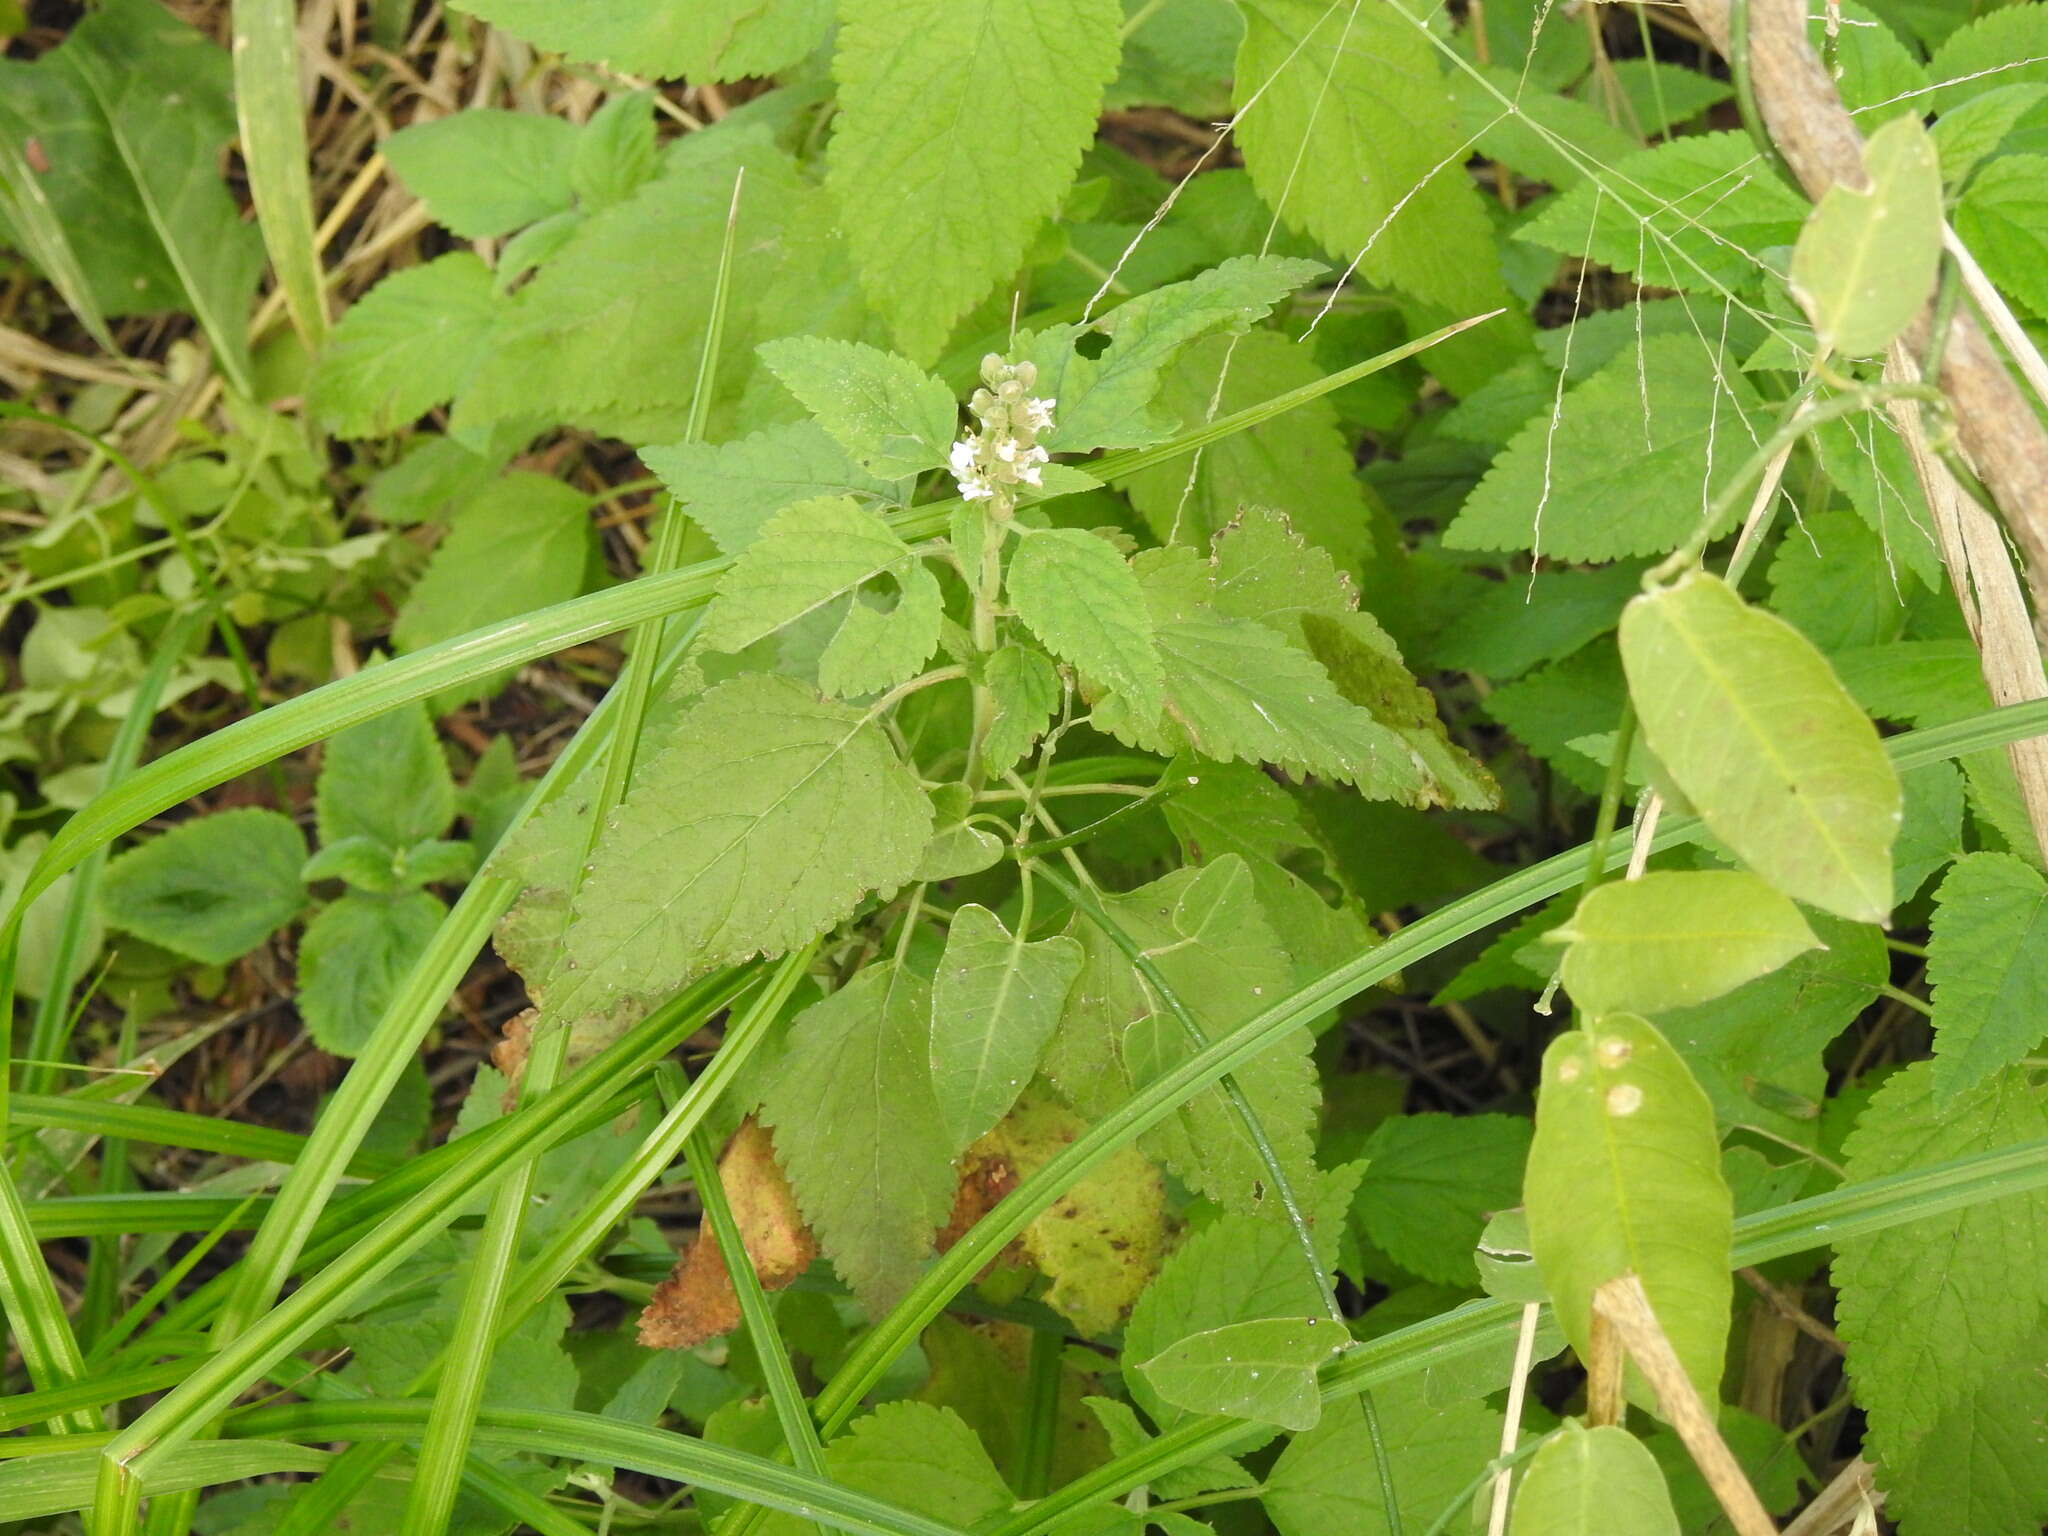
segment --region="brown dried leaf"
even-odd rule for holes
[[[791,1189],[776,1160],[770,1135],[751,1118],[745,1120],[719,1159],[718,1171],[746,1252],[764,1288],[775,1291],[791,1284],[818,1255],[815,1239],[803,1221]],[[736,1328],[741,1320],[736,1291],[713,1232],[704,1224],[671,1275],[655,1291],[639,1320],[639,1342],[653,1348],[689,1348]]]

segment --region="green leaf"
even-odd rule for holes
[[[1115,72],[1122,16],[1117,0],[1047,0],[1025,7],[1002,0],[846,0],[834,60],[841,112],[829,149],[827,178],[868,299],[891,326],[899,348],[917,360],[936,357],[956,321],[1020,265],[1038,223],[1055,211],[1093,134],[1103,88]]]
[[[1361,571],[1369,560],[1376,511],[1374,499],[1360,479],[1333,400],[1318,399],[1204,448],[1195,460],[1174,459],[1119,481],[1159,541],[1199,545],[1225,530],[1247,506],[1280,508],[1299,531],[1350,571]],[[1159,392],[1156,409],[1190,427],[1315,382],[1323,374],[1311,349],[1276,331],[1255,330],[1241,337],[1208,338],[1189,347]]]
[[[1324,1317],[1244,1321],[1189,1335],[1135,1367],[1147,1377],[1162,1399],[1194,1412],[1219,1413],[1299,1431],[1314,1427],[1322,1412],[1316,1377],[1319,1366],[1351,1343],[1340,1325]]]
[[[1445,546],[1461,549],[1526,550],[1560,561],[1605,561],[1667,552],[1697,529],[1706,499],[1742,466],[1768,422],[1768,413],[1747,379],[1694,337],[1647,337],[1564,395],[1556,422],[1546,410],[1515,434],[1444,533]]]
[[[964,1531],[1014,1503],[1011,1493],[974,1431],[953,1411],[921,1402],[899,1401],[884,1404],[857,1420],[824,1448],[825,1470],[833,1482],[933,1518],[949,1528]],[[811,1536],[819,1527],[786,1514],[776,1514],[760,1526],[766,1536]]]
[[[485,346],[498,310],[489,270],[470,252],[455,252],[388,277],[352,306],[332,332],[312,378],[308,400],[315,415],[332,431],[343,437],[385,436],[453,397],[471,374],[477,352]]]
[[[2048,318],[2048,276],[2044,276],[2044,264],[2048,264],[2048,195],[2042,178],[2048,175],[2048,155],[2016,154],[1997,158],[1977,172],[1955,213],[1955,230],[1995,284],[2025,305],[2038,318]]]
[[[1140,946],[1209,1038],[1216,1039],[1284,993],[1292,975],[1288,957],[1259,909],[1249,870],[1241,859],[1227,856],[1200,870],[1183,869],[1128,894],[1103,896],[1104,911]],[[1185,1029],[1142,976],[1100,929],[1077,913],[1071,931],[1082,943],[1087,959],[1071,991],[1045,1067],[1063,1096],[1086,1117],[1098,1118],[1194,1052]],[[1222,1089],[1211,1086],[1140,1142],[1196,1189],[1234,1210],[1258,1210],[1272,1201],[1264,1163]],[[1317,1097],[1306,1032],[1297,1030],[1236,1071],[1237,1082],[1290,1180],[1305,1185],[1313,1167],[1310,1134]]]
[[[1631,602],[1621,622],[1621,654],[1647,744],[1717,838],[1780,891],[1812,906],[1858,921],[1881,921],[1891,908],[1891,848],[1902,815],[1900,782],[1872,726],[1819,652],[1784,620],[1746,604],[1720,579],[1697,572]]]
[[[101,906],[108,923],[154,944],[208,964],[224,965],[249,952],[297,915],[307,901],[298,871],[306,859],[305,839],[291,819],[273,811],[247,807],[190,819],[122,855],[107,867],[101,889]]]
[[[1508,1536],[1597,1536],[1623,1530],[1643,1536],[1680,1536],[1681,1530],[1661,1468],[1646,1446],[1625,1430],[1611,1425],[1589,1428],[1568,1420],[1537,1452],[1522,1475],[1514,1495]]]
[[[2048,1197],[2037,1191],[1990,1201],[1838,1245],[1832,1276],[1838,1288],[1837,1327],[1848,1344],[1848,1365],[1858,1404],[1867,1412],[1872,1446],[1888,1480],[1952,1488],[1964,1443],[1945,1430],[1985,1428],[1992,1396],[2031,1377],[2039,1401],[2040,1330],[2048,1294]],[[1851,1185],[2048,1134],[2048,1103],[2019,1073],[2003,1073],[1945,1106],[1934,1095],[1934,1064],[1920,1061],[1894,1073],[1872,1097],[1844,1146]],[[2020,1509],[2042,1507],[2039,1449],[2000,1435],[1967,1444],[1972,1467],[2003,1462],[2002,1476],[1975,1486],[1970,1501],[1985,1500],[1990,1519],[1971,1519],[1953,1505],[1921,1529],[2021,1529]]]
[[[1977,16],[1942,40],[1929,65],[1929,78],[1944,83],[1924,104],[1942,117],[1989,86],[2006,86],[2018,83],[2048,83],[2048,16],[2027,5],[1997,9]],[[1943,11],[1948,26],[1954,26],[1955,11]]]
[[[1597,183],[1588,179],[1552,201],[1518,231],[1518,237],[1570,256],[1585,256],[1637,278],[1644,286],[1695,292],[1726,292],[1743,286],[1761,272],[1764,251],[1796,242],[1807,213],[1806,201],[1784,183],[1741,131],[1679,137],[1623,160]]]
[[[1368,1238],[1405,1270],[1443,1285],[1470,1287],[1476,1280],[1474,1249],[1490,1216],[1520,1204],[1523,1169],[1531,1143],[1530,1122],[1517,1116],[1489,1114],[1462,1116],[1427,1113],[1392,1117],[1381,1124],[1364,1145],[1367,1168],[1352,1209]]]
[[[2048,84],[2008,84],[1995,87],[1942,112],[1932,131],[1945,183],[1951,191],[1962,188],[1982,164],[2002,150],[2032,150],[2048,145]]]
[[[1329,1405],[1315,1428],[1292,1438],[1266,1476],[1261,1498],[1279,1536],[1392,1536],[1393,1531],[1420,1532],[1459,1499],[1475,1474],[1498,1452],[1502,1417],[1483,1403],[1467,1400],[1439,1406],[1428,1401],[1420,1381],[1401,1381],[1372,1389],[1379,1444],[1389,1461],[1399,1526],[1387,1510],[1377,1464],[1378,1450],[1358,1398],[1347,1397]]]
[[[780,955],[848,915],[871,890],[893,891],[910,877],[931,833],[931,805],[877,723],[863,712],[821,698],[791,678],[749,673],[712,689],[678,722],[671,744],[637,773],[632,792],[599,841],[566,945],[569,958],[602,989],[646,997],[758,953]]]
[[[968,903],[954,911],[933,988],[929,1044],[931,1072],[944,1127],[956,1150],[968,1145],[1002,1119],[1035,1073],[1084,960],[1081,944],[1064,936],[1029,943],[985,907]]]
[[[1233,1458],[1217,1455],[1162,1471],[1151,1486],[1163,1499],[1174,1500],[1210,1491],[1255,1487],[1258,1481]],[[1119,1459],[1144,1453],[1158,1439],[1145,1428],[1130,1405],[1120,1400],[1101,1397],[1089,1397],[1084,1400],[1107,1434],[1112,1455]]]
[[[447,910],[439,900],[423,891],[392,897],[350,893],[323,910],[308,926],[300,944],[299,1009],[316,1044],[331,1054],[350,1058],[363,1049],[414,964],[425,951]]]
[[[1063,696],[1057,669],[1040,651],[1022,644],[1005,644],[990,655],[984,667],[983,682],[990,691],[995,709],[983,747],[983,762],[990,776],[999,776],[1020,762],[1047,728]]]
[[[576,139],[569,169],[570,184],[581,206],[592,211],[626,200],[656,174],[658,152],[651,90],[636,90],[614,95],[586,122]]]
[[[1165,440],[1177,429],[1175,419],[1153,411],[1165,368],[1192,340],[1218,330],[1240,335],[1288,295],[1323,271],[1318,263],[1283,257],[1238,256],[1189,280],[1141,292],[1091,324],[1055,326],[1027,342],[1021,353],[1038,367],[1038,393],[1057,399],[1053,428],[1040,436],[1041,444],[1057,454],[1109,447],[1139,447]],[[1089,335],[1110,337],[1108,347],[1095,359],[1078,354],[1074,343]],[[1288,387],[1258,389],[1255,399],[1268,399]]]
[[[1638,1277],[1674,1350],[1706,1402],[1718,1401],[1731,1299],[1732,1200],[1721,1171],[1719,1141],[1711,1106],[1676,1051],[1645,1020],[1619,1013],[1556,1038],[1545,1052],[1535,1131],[1524,1187],[1531,1245],[1567,1337],[1583,1357],[1589,1348],[1594,1291],[1627,1272]],[[1632,1395],[1649,1406],[1648,1390],[1638,1383]]]
[[[1355,259],[1366,278],[1462,314],[1506,302],[1491,227],[1459,153],[1465,137],[1426,34],[1398,11],[1377,5],[1333,7],[1316,0],[1246,0],[1246,31],[1235,69],[1236,137],[1256,187],[1282,219],[1308,233],[1333,254]]]
[[[569,9],[547,0],[462,0],[459,8],[550,51],[635,74],[716,82],[771,75],[803,58],[823,39],[833,17],[830,0],[697,0],[685,7],[650,6],[643,0],[585,0]]]
[[[1941,173],[1933,142],[1918,117],[1910,114],[1888,122],[1871,136],[1862,149],[1868,190],[1837,184],[1827,190],[1799,237],[1791,269],[1791,284],[1813,322],[1819,343],[1847,357],[1864,357],[1883,351],[1922,310],[1933,290],[1941,257],[1944,218]]]
[[[774,514],[797,502],[837,496],[884,498],[891,494],[891,485],[858,469],[843,450],[816,422],[769,428],[737,441],[719,444],[687,443],[642,449],[640,458],[728,556],[743,553]]]
[[[1615,628],[1627,600],[1640,590],[1641,569],[1632,563],[1595,570],[1545,570],[1492,585],[1433,639],[1424,658],[1430,665],[1474,672],[1498,682],[1518,677],[1539,664],[1567,657]]]
[[[1961,857],[1940,886],[1928,948],[1928,974],[1932,987],[1934,1042],[1933,1087],[1936,1104],[1945,1105],[2029,1054],[2048,1031],[2048,881],[2022,860],[2006,853],[1978,852]]]
[[[403,652],[415,650],[579,595],[598,550],[597,534],[588,517],[589,498],[565,482],[537,474],[516,471],[496,480],[465,502],[404,602],[392,630],[393,643]],[[502,672],[437,696],[434,706],[445,710],[495,693],[512,674]]]
[[[241,216],[220,175],[220,148],[236,135],[229,56],[153,0],[113,0],[81,19],[37,69],[62,71],[75,90],[72,101],[90,104],[89,127],[67,112],[76,130],[42,146],[45,154],[86,148],[85,163],[66,168],[100,181],[89,190],[78,181],[58,182],[52,202],[75,230],[91,232],[88,249],[108,236],[89,215],[117,201],[122,209],[113,231],[127,230],[133,242],[105,267],[89,256],[95,286],[122,268],[154,280],[153,289],[198,318],[229,380],[244,393],[253,392],[246,326],[264,259],[261,237]],[[115,313],[132,312],[137,306],[109,293],[102,302]]]
[[[393,852],[377,839],[366,836],[353,836],[323,847],[303,864],[299,878],[307,884],[339,879],[364,891],[387,895],[401,888]]]
[[[715,651],[737,652],[835,603],[853,599],[819,659],[820,684],[829,694],[844,695],[873,692],[914,676],[939,643],[942,597],[932,574],[879,514],[844,496],[798,502],[775,514],[726,575],[704,618],[700,643]],[[866,603],[861,589],[886,579],[899,590],[895,607],[886,613]]]
[[[760,1108],[804,1216],[839,1273],[874,1317],[895,1303],[914,1281],[951,1206],[955,1188],[952,1142],[944,1129],[927,1055],[932,993],[924,980],[890,962],[867,967],[842,989],[804,1012],[791,1028],[790,1043],[768,1085]]]
[[[1903,565],[1932,591],[1942,590],[1944,565],[1933,537],[1933,521],[1903,440],[1884,418],[1866,413],[1822,424],[1808,440],[1817,449],[1827,473],[1882,544],[1888,562]]]
[[[1552,938],[1569,943],[1562,962],[1562,982],[1581,1012],[1591,1018],[1616,1011],[1654,1013],[1711,1000],[1821,945],[1794,904],[1757,877],[1738,871],[1665,871],[1595,887]]]
[[[1072,665],[1086,677],[1117,692],[1140,714],[1156,713],[1163,701],[1163,672],[1142,590],[1128,563],[1106,541],[1080,529],[1020,530],[1020,541],[1009,562],[1005,591],[1024,625],[1056,656]]]
[[[565,119],[535,113],[475,107],[436,120],[406,127],[384,140],[381,149],[407,190],[424,201],[435,220],[466,240],[498,237],[572,206],[575,195],[570,183],[570,168],[580,135],[577,126]]]
[[[758,352],[764,363],[863,471],[889,481],[945,464],[959,418],[958,407],[950,388],[906,359],[863,344],[812,337],[791,337],[763,345]]]
[[[369,837],[395,854],[444,832],[455,815],[455,790],[445,754],[423,705],[389,711],[343,731],[328,743],[316,789],[316,818],[321,843],[330,845],[354,837]]]

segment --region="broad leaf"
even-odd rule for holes
[[[485,344],[498,311],[489,270],[470,252],[455,252],[387,277],[352,307],[335,328],[313,376],[308,400],[313,411],[338,436],[361,437],[387,434],[450,399],[470,376],[477,353]]]
[[[2048,278],[2043,275],[2044,263],[2048,263],[2048,192],[2044,192],[2043,178],[2048,175],[2048,155],[2018,154],[1997,158],[1978,171],[1955,214],[1955,229],[1995,283],[2022,302],[2037,318],[2048,317]]]
[[[154,944],[205,963],[220,965],[240,958],[297,915],[307,900],[299,872],[307,857],[304,837],[292,820],[273,811],[247,807],[191,819],[123,854],[106,868],[100,902],[108,923]]]
[[[1602,1536],[1624,1530],[1642,1536],[1680,1536],[1680,1527],[1661,1468],[1643,1442],[1615,1425],[1589,1428],[1568,1420],[1536,1453],[1521,1476],[1512,1503],[1509,1536]]]
[[[1005,589],[1021,620],[1054,655],[1076,667],[1084,676],[1127,697],[1141,714],[1157,710],[1163,698],[1163,673],[1142,591],[1129,565],[1111,545],[1089,533],[1071,529],[1025,530],[1009,562]]]
[[[1597,886],[1552,938],[1569,944],[1562,961],[1562,982],[1581,1012],[1594,1017],[1616,1011],[1654,1013],[1707,1001],[1771,971],[1820,944],[1794,904],[1757,877],[1738,871],[1668,871]]]
[[[1293,1437],[1267,1474],[1260,1497],[1280,1536],[1390,1536],[1395,1531],[1420,1532],[1459,1499],[1474,1475],[1499,1450],[1501,1415],[1478,1401],[1431,1403],[1419,1382],[1411,1379],[1373,1388],[1378,1435],[1369,1430],[1359,1399],[1350,1396],[1331,1404],[1313,1429]],[[1381,1447],[1388,1460],[1399,1525],[1387,1509],[1377,1465]]]
[[[995,709],[983,747],[983,762],[989,774],[997,777],[1020,762],[1047,728],[1063,694],[1057,670],[1044,654],[1024,644],[1005,644],[990,655],[984,666],[983,681],[990,691]]]
[[[629,72],[702,81],[726,81],[771,74],[798,61],[822,40],[832,20],[831,0],[695,0],[685,7],[650,6],[643,0],[581,0],[571,9],[547,0],[462,0],[460,8],[546,49]]]
[[[1531,1246],[1567,1337],[1583,1357],[1589,1348],[1594,1291],[1604,1283],[1631,1272],[1639,1279],[1661,1326],[1704,1400],[1717,1402],[1731,1298],[1732,1200],[1720,1168],[1719,1140],[1711,1107],[1681,1058],[1650,1024],[1627,1014],[1616,1014],[1557,1038],[1546,1051],[1525,1192]],[[1647,1388],[1637,1385],[1634,1395],[1648,1406]]]
[[[1445,545],[1462,549],[1525,550],[1561,561],[1603,561],[1663,553],[1681,544],[1699,526],[1706,494],[1724,484],[1752,453],[1768,414],[1748,380],[1696,337],[1652,335],[1564,394],[1555,420],[1547,409],[1517,432],[1445,532]]]
[[[975,1140],[1002,1118],[1034,1075],[1084,958],[1082,948],[1073,938],[1055,937],[1029,943],[985,907],[969,903],[954,911],[933,988],[929,1044],[931,1071],[943,1125],[957,1150]]]
[[[941,1123],[927,1052],[931,994],[924,980],[890,963],[869,966],[837,992],[800,1015],[761,1103],[762,1118],[773,1130],[776,1153],[807,1221],[836,1269],[874,1316],[879,1316],[907,1290],[930,1251],[933,1235],[945,1220],[954,1195],[953,1146]]]
[[[816,422],[806,422],[764,430],[737,441],[719,444],[689,443],[643,449],[640,457],[728,556],[743,553],[774,514],[797,502],[849,495],[877,499],[890,495],[891,485],[858,469],[843,450]]]
[[[673,742],[637,773],[632,792],[599,841],[566,945],[569,958],[602,990],[648,996],[721,965],[799,945],[846,916],[872,890],[892,891],[909,878],[930,834],[931,805],[879,726],[862,711],[824,700],[791,678],[749,673],[708,692],[678,723]]]
[[[429,943],[447,910],[433,895],[417,891],[397,897],[350,893],[326,908],[309,924],[301,942],[298,1005],[311,1036],[321,1049],[338,1056],[354,1056],[365,1046],[408,972]]]
[[[1054,212],[1092,135],[1103,88],[1115,71],[1122,11],[1115,0],[1046,0],[1024,7],[1001,0],[847,0],[833,60],[841,113],[830,145],[827,177],[865,289],[904,352],[920,360],[936,356],[954,324],[996,281],[1017,269],[1039,220]]]
[[[327,744],[315,797],[319,836],[323,846],[362,836],[378,843],[395,855],[444,832],[455,815],[455,791],[447,760],[424,705],[395,709],[344,730]]]
[[[758,351],[764,363],[863,471],[887,481],[945,464],[958,418],[958,405],[946,385],[903,358],[858,343],[809,337],[791,337],[763,345]]]
[[[1802,231],[1794,256],[1790,279],[1823,345],[1851,358],[1881,353],[1921,311],[1933,289],[1941,256],[1943,227],[1941,172],[1933,143],[1916,114],[1893,119],[1870,137],[1863,150],[1867,191],[1837,184],[1829,188]]]
[[[1352,1342],[1338,1322],[1313,1316],[1305,1318],[1264,1319],[1231,1324],[1186,1336],[1148,1360],[1136,1364],[1162,1399],[1194,1412],[1218,1413],[1299,1431],[1311,1428],[1322,1415],[1316,1377],[1317,1368]]]
[[[535,113],[478,107],[404,128],[383,141],[381,149],[408,191],[423,200],[436,220],[458,235],[470,239],[495,238],[567,208],[575,201],[569,172],[579,136],[578,128],[566,119]]]
[[[1362,1149],[1367,1166],[1352,1210],[1369,1240],[1407,1271],[1443,1285],[1470,1287],[1476,1280],[1474,1249],[1489,1218],[1520,1203],[1523,1171],[1532,1138],[1528,1120],[1497,1114],[1462,1116],[1428,1113],[1392,1117],[1381,1124]]]
[[[1881,921],[1891,908],[1891,850],[1903,803],[1898,779],[1873,727],[1821,655],[1784,620],[1748,605],[1719,579],[1696,572],[1631,603],[1621,623],[1621,655],[1647,743],[1716,836],[1777,889],[1807,904],[1859,921]]]
[[[2029,1054],[2048,1031],[2048,882],[2026,862],[2006,853],[1978,852],[1961,858],[1940,885],[1928,949],[1928,975],[1932,986],[1934,1042],[1933,1091],[1937,1103],[1946,1105]]]

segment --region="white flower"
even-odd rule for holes
[[[1028,424],[1034,432],[1050,430],[1052,424],[1052,412],[1057,403],[1056,398],[1031,398],[1026,401],[1025,411]]]
[[[1041,487],[1043,483],[1041,470],[1036,463],[1028,463],[1017,470],[1017,479],[1021,483],[1036,487]]]
[[[950,468],[955,477],[964,480],[975,473],[978,444],[974,438],[964,438],[955,442],[951,446],[949,457]]]
[[[962,499],[968,501],[992,498],[993,491],[987,482],[972,478],[962,478],[958,483]]]

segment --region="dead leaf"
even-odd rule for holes
[[[769,1134],[749,1116],[719,1158],[718,1172],[747,1254],[764,1289],[785,1288],[807,1269],[819,1252],[775,1156]],[[689,1348],[735,1329],[741,1320],[737,1295],[714,1234],[705,1223],[670,1276],[658,1286],[639,1320],[639,1342],[653,1348]]]

